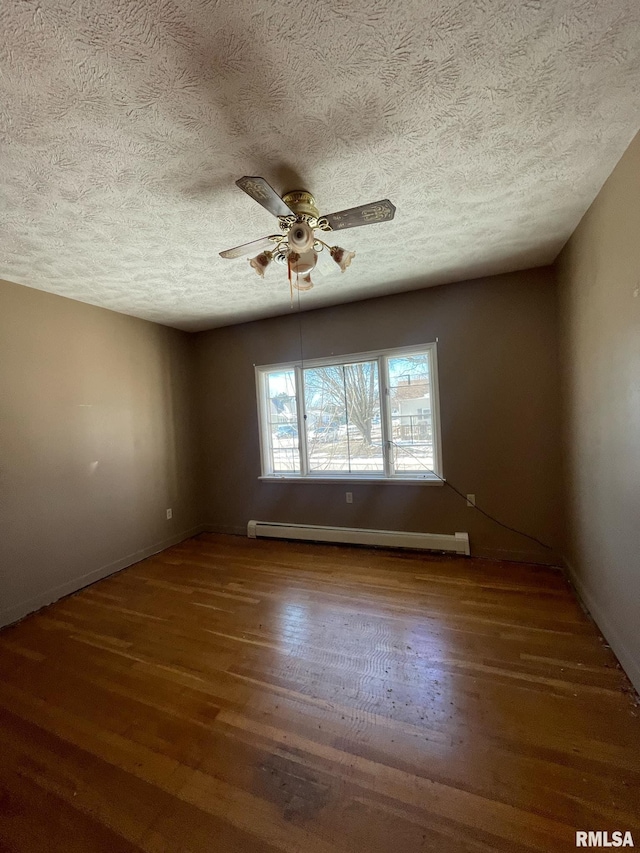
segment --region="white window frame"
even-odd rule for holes
[[[443,483],[439,390],[436,342],[426,344],[313,359],[255,366],[256,388],[262,473],[259,479],[277,482],[332,482],[420,483],[438,485]],[[309,472],[307,457],[307,440],[303,378],[303,370],[309,368],[343,365],[362,361],[377,361],[380,398],[384,472]],[[388,358],[428,353],[430,364],[430,390],[434,461],[433,472],[394,473],[392,469],[391,410],[388,401],[390,393],[388,369]],[[271,458],[271,443],[268,437],[269,414],[268,409],[269,401],[267,379],[269,373],[289,370],[294,371],[300,467],[300,472],[274,473]]]

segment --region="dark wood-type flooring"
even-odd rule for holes
[[[628,682],[592,622],[585,616],[559,571],[540,567],[419,554],[202,535],[108,578],[0,632],[0,851],[116,852],[120,851],[254,853],[363,853],[572,851],[577,830],[629,830],[640,847],[640,715]]]

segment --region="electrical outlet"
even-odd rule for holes
[[[467,494],[467,507],[475,507],[475,494]]]
[[[167,520],[171,520],[172,518],[172,510],[171,508],[167,508],[166,512],[166,516]]]
[[[346,492],[346,502],[350,504],[354,503],[353,502],[353,493],[351,492]]]

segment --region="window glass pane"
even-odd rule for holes
[[[384,433],[390,440],[390,474],[409,477],[434,474],[437,450],[434,438],[438,433],[433,403],[434,382],[431,346],[425,349],[392,356],[382,353],[389,376],[389,390],[381,389],[378,373],[379,359],[370,353],[354,357],[347,364],[320,362],[320,366],[306,366],[301,376],[304,401],[296,399],[297,371],[287,365],[262,371],[259,385],[265,474],[301,475],[301,452],[308,465],[304,470],[312,475],[385,475],[386,469],[381,427],[390,426]],[[305,405],[305,427],[302,436],[298,436],[298,406]],[[305,438],[306,446],[299,444]]]
[[[433,470],[434,463],[433,416],[432,410],[430,356],[428,352],[388,358],[390,387],[389,402],[391,413],[391,438],[393,451],[392,458],[395,473],[426,473]]]
[[[271,372],[266,375],[267,401],[267,419],[266,429],[272,473],[300,473],[299,445],[294,371],[291,369]]]
[[[377,360],[348,364],[304,369],[305,405],[307,436],[307,450],[309,469],[312,473],[332,471],[346,473],[358,473],[362,472],[381,473],[384,469],[380,421],[380,397]]]

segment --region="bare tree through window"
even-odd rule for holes
[[[383,451],[379,427],[380,421],[380,392],[377,360],[355,363],[308,368],[304,370],[305,406],[309,444],[309,470],[370,471],[384,471]],[[378,424],[377,435],[373,422]]]

